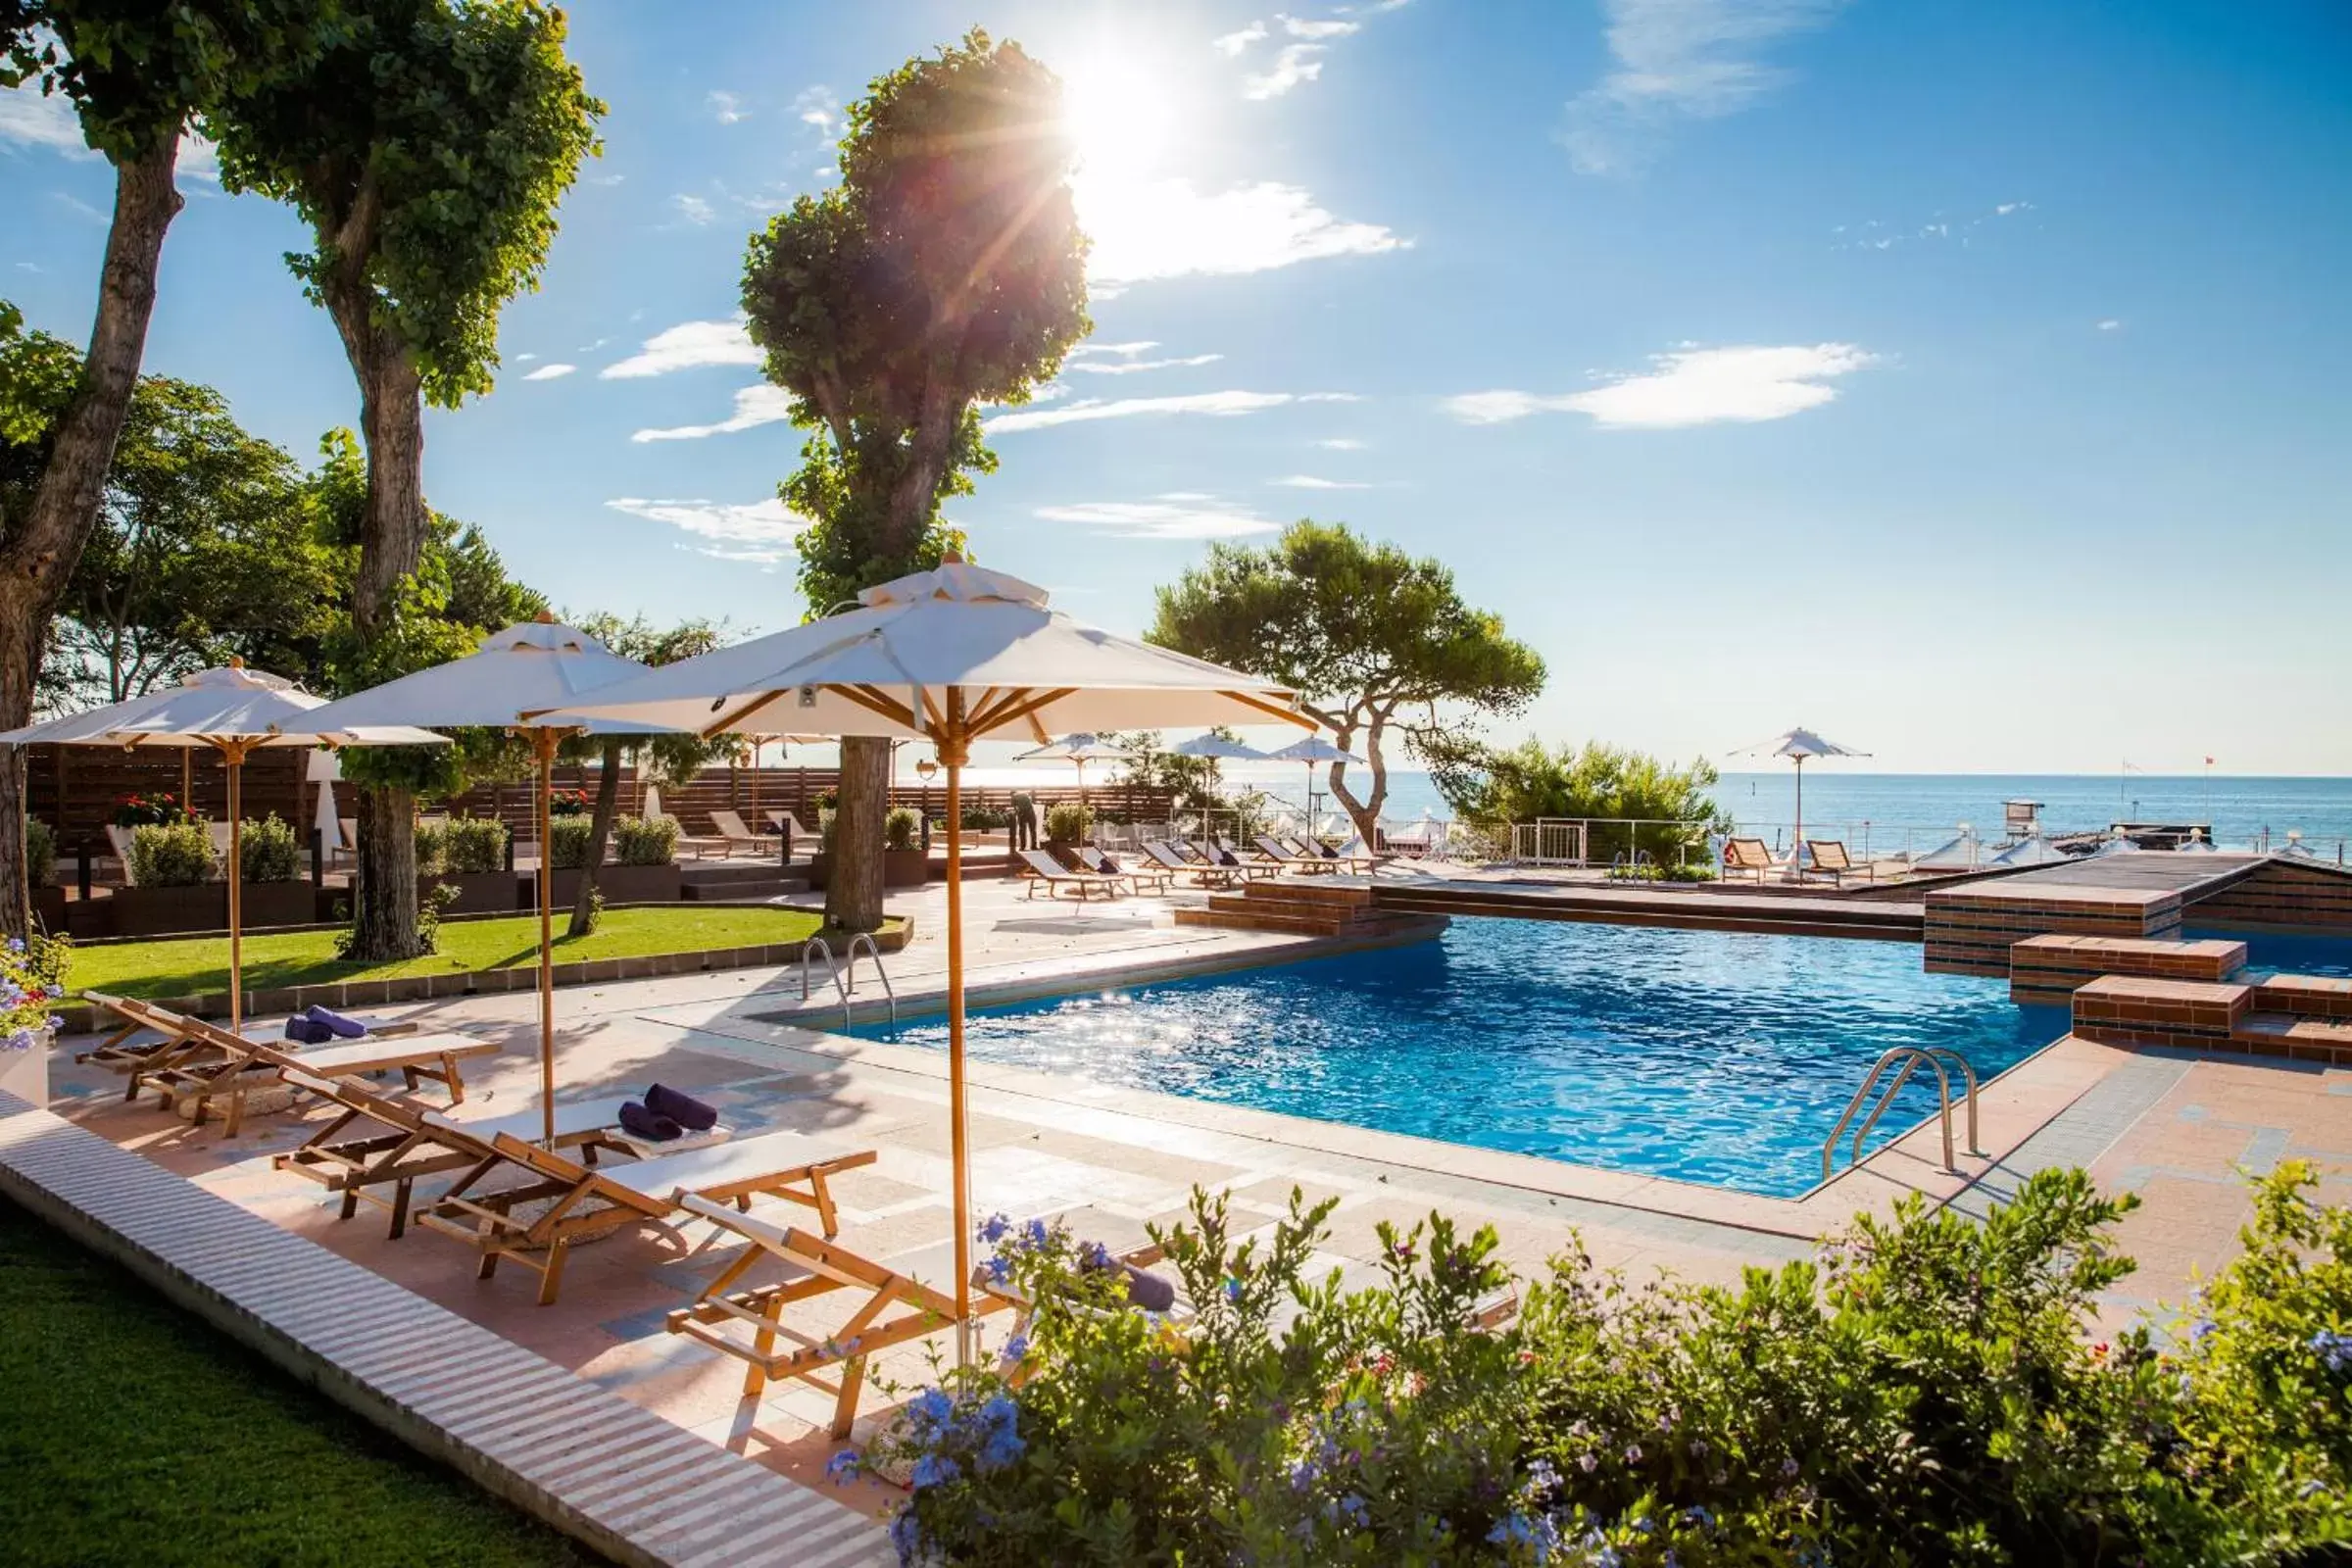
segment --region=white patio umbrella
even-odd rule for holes
[[[332,784],[340,779],[339,758],[331,751],[320,751],[306,760],[305,781],[316,785],[313,829],[318,836],[319,854],[324,857],[340,840],[340,825]]]
[[[1303,762],[1306,768],[1306,813],[1308,832],[1312,832],[1314,792],[1312,788],[1314,765],[1318,762],[1330,763],[1339,761],[1359,762],[1363,760],[1328,741],[1319,734],[1312,734],[1286,747],[1264,754],[1267,760]]]
[[[148,746],[214,750],[222,758],[226,775],[228,828],[226,889],[230,956],[230,1027],[241,1029],[244,1001],[241,971],[241,771],[245,758],[255,749],[277,746],[446,744],[447,738],[398,723],[358,728],[321,715],[328,704],[280,676],[248,668],[235,659],[226,666],[189,674],[179,684],[117,704],[1,735],[0,741],[14,745],[60,744],[133,747]]]
[[[1807,760],[1836,757],[1866,757],[1870,754],[1834,743],[1803,727],[1796,727],[1770,740],[1735,751],[1731,756],[1769,755],[1790,758],[1796,768],[1795,791],[1795,828],[1788,864],[1792,874],[1804,861],[1802,789],[1802,767]]]
[[[1013,760],[1017,762],[1059,760],[1072,762],[1076,766],[1082,818],[1092,820],[1086,809],[1085,764],[1095,760],[1134,760],[1143,754],[1114,743],[1106,737],[1093,733],[1082,732],[1070,734],[1042,746],[1017,754]]]
[[[1051,608],[1044,588],[949,558],[940,567],[866,590],[857,609],[659,669],[565,710],[631,724],[696,725],[704,734],[807,732],[929,740],[947,771],[947,816],[960,821],[960,775],[974,741],[1023,734],[1045,745],[1054,729],[1095,733],[1114,727],[1168,728],[1277,721],[1313,727],[1295,708],[1295,693],[1254,677],[1080,624]],[[947,866],[949,1067],[956,1289],[959,1355],[969,1357],[971,1226],[967,1131],[960,834],[950,833]]]
[[[597,639],[543,612],[537,619],[513,625],[487,638],[473,654],[404,676],[342,699],[320,711],[333,722],[353,724],[429,724],[442,727],[503,727],[523,731],[531,741],[537,764],[533,814],[539,861],[535,877],[538,910],[541,1084],[544,1137],[553,1142],[555,1085],[552,964],[552,771],[557,747],[568,733],[637,733],[675,727],[655,723],[614,723],[570,716],[543,720],[523,718],[524,710],[558,706],[601,688],[643,675],[652,667],[611,652]]]
[[[1192,758],[1240,760],[1265,760],[1269,755],[1238,740],[1214,733],[1203,733],[1170,747],[1171,754]]]

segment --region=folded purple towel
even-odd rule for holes
[[[1173,1283],[1164,1278],[1130,1265],[1122,1265],[1127,1275],[1127,1294],[1130,1303],[1150,1311],[1166,1313],[1175,1303],[1175,1288]]]
[[[650,1112],[673,1121],[684,1129],[699,1132],[710,1130],[717,1122],[717,1112],[714,1108],[679,1091],[656,1082],[646,1093],[644,1102]]]
[[[359,1022],[334,1012],[320,1005],[314,1004],[306,1010],[304,1017],[326,1028],[334,1035],[343,1039],[358,1039],[366,1035],[367,1027]]]
[[[1342,858],[1336,847],[1318,841],[1315,846],[1323,858],[1330,859]]]
[[[318,1045],[334,1038],[333,1031],[324,1024],[305,1015],[297,1014],[287,1018],[284,1030],[284,1038],[305,1045]]]
[[[1115,858],[1107,854],[1103,854],[1101,858],[1100,869],[1102,873],[1115,875],[1124,874],[1122,867]]]
[[[1215,859],[1214,863],[1229,867],[1240,867],[1243,863],[1239,858],[1231,849],[1220,847],[1214,851]]]
[[[618,1120],[622,1129],[631,1135],[651,1141],[668,1141],[681,1137],[684,1131],[676,1120],[652,1110],[645,1104],[633,1101],[624,1102],[620,1110]]]

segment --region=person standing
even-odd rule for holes
[[[1011,798],[1013,820],[1013,846],[1015,850],[1028,849],[1033,850],[1039,848],[1039,821],[1034,798],[1024,789],[1015,792]]]

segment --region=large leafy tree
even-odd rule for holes
[[[770,381],[792,393],[794,421],[810,431],[800,469],[779,487],[783,500],[814,524],[800,535],[801,581],[811,614],[822,615],[869,585],[933,564],[961,540],[941,517],[941,504],[996,466],[980,437],[979,404],[1024,402],[1087,329],[1084,240],[1067,184],[1072,152],[1059,119],[1059,80],[1012,42],[998,44],[976,28],[957,43],[880,77],[850,111],[839,184],[781,213],[750,240],[742,298]],[[844,930],[873,929],[882,919],[881,846],[891,760],[886,740],[846,739],[826,915]]]
[[[641,770],[665,786],[687,782],[704,764],[737,756],[741,743],[730,736],[707,740],[691,732],[593,735],[575,743],[575,751],[595,755],[600,765],[599,788],[592,813],[591,838],[566,934],[574,938],[587,935],[595,928],[597,880],[606,858],[617,806],[620,765],[632,757]],[[672,626],[658,626],[641,614],[626,620],[611,612],[598,612],[571,621],[620,656],[657,666],[713,651],[730,640],[726,622],[695,617]]]
[[[105,484],[99,520],[60,606],[60,648],[68,672],[92,702],[118,702],[236,655],[252,664],[304,680],[315,679],[339,592],[334,558],[318,536],[304,475],[288,452],[242,429],[212,387],[148,375],[139,382]]]
[[[110,161],[117,180],[90,338],[62,389],[44,378],[36,392],[54,393],[35,436],[10,438],[18,463],[37,452],[30,481],[11,506],[0,540],[0,728],[17,728],[30,719],[51,621],[96,520],[108,469],[135,386],[154,302],[163,241],[182,202],[172,180],[180,137],[192,120],[217,112],[229,97],[300,74],[316,48],[318,6],[308,0],[0,0],[0,85],[35,84],[72,102],[87,144]],[[0,931],[21,935],[28,925],[24,870],[22,763],[12,751],[0,767]]]
[[[291,203],[312,225],[316,246],[288,263],[335,323],[359,384],[368,466],[345,678],[357,685],[406,672],[435,653],[411,622],[432,622],[416,581],[433,524],[422,492],[423,404],[452,408],[492,386],[499,309],[519,290],[535,286],[556,229],[555,208],[595,142],[594,120],[603,111],[564,54],[564,17],[532,0],[374,0],[350,16],[303,81],[243,95],[219,124],[224,182]],[[362,791],[353,956],[379,959],[415,956],[422,947],[416,916],[412,793],[388,759]]]
[[[1433,559],[1414,559],[1393,545],[1370,543],[1344,526],[1301,520],[1266,548],[1215,545],[1206,563],[1157,592],[1157,613],[1147,640],[1296,687],[1340,747],[1365,758],[1370,787],[1359,794],[1344,761],[1331,765],[1331,789],[1369,843],[1387,799],[1390,744],[1399,732],[1415,755],[1427,756],[1460,737],[1475,718],[1517,712],[1542,690],[1545,667],[1535,651],[1505,635],[1499,616],[1465,604],[1448,568]]]
[[[1733,823],[1711,794],[1721,775],[1704,757],[1679,766],[1663,759],[1601,743],[1549,746],[1532,737],[1509,749],[1493,748],[1473,739],[1452,738],[1432,744],[1427,755],[1436,783],[1460,819],[1495,835],[1506,833],[1511,824],[1545,818],[1587,819],[1592,825],[1586,854],[1596,858],[1644,851],[1666,862],[1704,845],[1707,832],[1727,830]]]

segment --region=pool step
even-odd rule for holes
[[[2352,1014],[2312,1015],[2308,1007],[2352,1006],[2352,987],[2312,977],[2287,976],[2259,983],[2176,981],[2137,976],[2105,976],[2078,988],[2073,995],[2073,1033],[2081,1038],[2127,1048],[2170,1048],[2287,1058],[2352,1066]]]
[[[1204,907],[1179,907],[1175,912],[1176,924],[1283,932],[1325,937],[1376,937],[1398,934],[1426,923],[1422,915],[1375,910],[1368,886],[1327,878],[1287,877],[1250,884],[1236,891],[1211,893]]]
[[[2125,938],[2078,934],[2045,934],[2015,943],[2008,951],[2012,1000],[2020,1004],[2067,1006],[2076,989],[2108,974],[2203,983],[2225,983],[2246,964],[2247,947],[2242,941]]]

